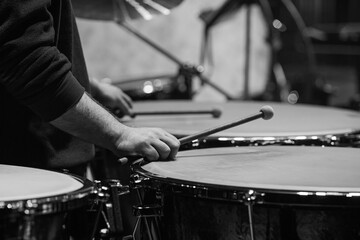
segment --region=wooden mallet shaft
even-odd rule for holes
[[[188,143],[194,140],[203,138],[215,133],[234,127],[243,124],[257,119],[262,118],[265,120],[271,119],[273,117],[274,113],[272,107],[268,106],[263,106],[258,113],[255,114],[245,118],[232,122],[216,127],[202,131],[198,133],[184,137],[179,139],[181,145]]]

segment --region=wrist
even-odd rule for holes
[[[117,122],[119,123],[117,127],[116,125],[116,130],[112,131],[112,144],[111,151],[115,153],[117,155],[121,155],[122,153],[122,146],[126,145],[125,140],[126,142],[128,138],[129,140],[129,134],[131,131],[131,127],[121,124],[123,123]]]

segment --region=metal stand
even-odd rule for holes
[[[202,84],[206,84],[210,86],[225,96],[229,101],[233,98],[221,88],[212,82],[206,77],[202,75],[203,70],[203,66],[199,65],[195,65],[187,64],[181,61],[164,49],[137,31],[132,27],[125,21],[121,20],[116,21],[117,24],[140,39],[144,42],[152,47],[160,53],[169,59],[173,62],[177,64],[179,69],[178,74],[184,78],[187,88],[187,95],[190,100],[194,95],[192,87],[192,81],[194,77],[199,78]]]
[[[129,193],[129,187],[121,184],[119,180],[115,179],[110,179],[106,181],[96,181],[99,191],[98,198],[100,205],[99,211],[102,215],[105,226],[105,228],[101,229],[93,229],[95,230],[99,230],[99,234],[102,239],[107,239],[111,240],[120,239],[132,239],[127,236],[123,236],[124,232],[123,221],[121,211],[120,201],[119,196]],[[94,231],[93,235],[94,236],[96,235]],[[98,219],[96,224],[98,226]]]
[[[253,219],[253,205],[254,205],[257,198],[256,192],[252,190],[249,190],[243,197],[244,202],[248,209],[249,224],[250,232],[250,238],[251,240],[255,240],[254,224]]]
[[[136,189],[138,197],[138,198],[140,205],[134,206],[133,207],[134,214],[137,218],[137,219],[133,232],[133,239],[136,240],[135,236],[137,232],[141,231],[141,227],[140,226],[141,222],[145,222],[146,232],[149,240],[161,240],[161,236],[159,228],[159,219],[157,218],[161,217],[162,213],[162,206],[158,204],[144,205],[143,202],[141,194],[139,188]]]
[[[272,27],[273,17],[271,8],[267,0],[228,0],[221,6],[216,10],[210,11],[203,14],[202,18],[205,24],[203,37],[204,36],[201,56],[200,63],[204,63],[207,56],[209,57],[211,62],[212,55],[206,52],[210,50],[209,45],[209,33],[211,28],[222,20],[224,17],[237,11],[243,6],[247,7],[246,8],[245,39],[245,55],[244,78],[244,91],[242,99],[246,100],[250,100],[249,87],[250,56],[251,41],[250,37],[251,33],[251,12],[250,5],[254,3],[258,3],[262,10],[264,14],[269,31],[269,35],[268,40],[270,45],[271,51],[271,55],[269,65],[270,70],[268,75],[268,79],[272,81],[272,74],[274,74],[275,80],[278,88],[285,88],[283,81],[277,77],[277,73],[274,69],[277,62],[276,55],[277,50],[275,46],[277,40],[278,35],[273,26]]]

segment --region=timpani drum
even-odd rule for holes
[[[133,165],[134,183],[148,193],[154,192],[157,202],[153,202],[150,206],[158,204],[163,207],[159,225],[160,233],[155,233],[166,239],[178,240],[201,239],[259,239],[360,239],[360,149],[339,147],[333,148],[310,146],[269,146],[245,147],[232,147],[188,150],[179,152],[175,161],[145,163],[141,161]]]
[[[0,165],[0,239],[35,239],[39,240],[60,239],[65,239],[68,234],[64,228],[69,220],[69,214],[76,210],[87,207],[94,190],[93,184],[88,180],[79,178],[75,176],[51,171],[33,168],[7,165]]]
[[[152,101],[136,102],[134,105],[134,111],[167,111],[171,110],[196,111],[210,110],[214,108],[220,109],[223,112],[219,118],[215,118],[210,114],[206,115],[202,114],[176,115],[159,115],[137,116],[133,119],[123,119],[124,123],[131,126],[146,127],[160,127],[179,137],[190,135],[211,128],[246,117],[258,112],[262,106],[269,105],[273,107],[274,111],[274,116],[270,121],[257,120],[213,134],[207,137],[202,141],[195,141],[189,146],[185,146],[183,149],[208,147],[262,145],[273,144],[336,146],[359,146],[360,120],[360,113],[355,111],[329,107],[300,104],[292,105],[284,103],[260,102],[240,102],[210,103],[186,101],[178,100],[180,101]]]

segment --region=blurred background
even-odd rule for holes
[[[89,73],[94,78],[109,78],[135,100],[158,99],[193,99],[197,101],[224,101],[228,99],[245,100],[264,100],[325,105],[355,109],[359,110],[360,70],[360,2],[356,0],[274,0],[270,1],[256,0],[251,1],[194,0],[182,2],[171,10],[170,15],[154,14],[150,21],[140,17],[118,21],[78,17],[77,19]]]

